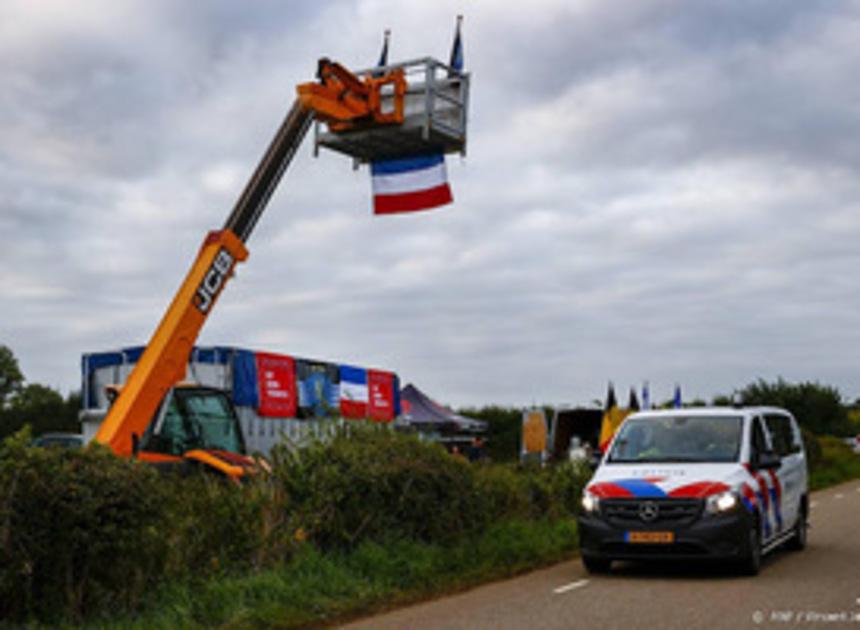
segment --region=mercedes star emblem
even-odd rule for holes
[[[647,501],[640,504],[638,512],[641,519],[646,522],[650,522],[655,520],[659,513],[659,507],[654,501]]]

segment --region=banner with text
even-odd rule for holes
[[[396,415],[395,400],[395,374],[388,372],[373,370],[367,370],[368,390],[368,417],[373,420],[387,422],[393,421]]]
[[[255,353],[259,398],[258,412],[260,416],[288,418],[296,416],[298,400],[296,385],[296,368],[295,361],[292,357],[259,352]]]

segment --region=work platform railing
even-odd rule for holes
[[[325,122],[314,122],[314,155],[318,155],[321,146],[352,157],[357,165],[377,160],[436,153],[458,153],[465,155],[466,150],[469,74],[459,72],[435,59],[427,57],[359,71],[358,76],[376,75],[400,68],[404,71],[407,83],[404,105],[404,119],[402,123],[382,126],[377,125],[364,127],[358,125],[345,130],[332,130]],[[394,110],[393,87],[384,86],[381,96],[382,111]]]

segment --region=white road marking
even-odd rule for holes
[[[838,500],[842,499],[844,498],[844,494],[839,493],[837,494],[836,494],[834,498]]]
[[[809,506],[811,508],[809,509],[814,508],[818,505],[817,501],[812,501]]]
[[[588,579],[581,580],[564,585],[557,588],[552,591],[556,594],[561,594],[583,587],[589,583]]]
[[[860,493],[860,486],[859,486],[856,488],[856,492],[859,493]]]

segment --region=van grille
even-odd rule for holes
[[[617,498],[600,500],[600,511],[610,524],[621,527],[672,527],[689,525],[700,517],[703,507],[703,501],[698,499],[653,498],[640,499]],[[649,519],[642,515],[654,513],[656,507],[656,517]]]

